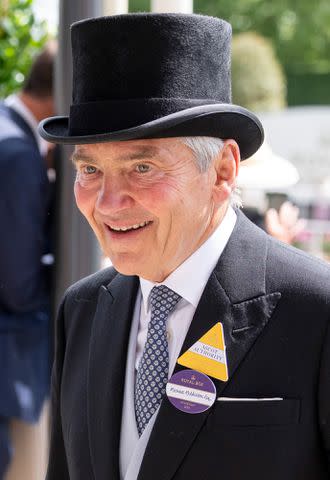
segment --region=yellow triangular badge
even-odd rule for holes
[[[226,355],[226,350],[222,325],[219,321],[193,345],[182,355],[178,358],[177,363],[181,365],[198,371],[223,381],[228,381],[228,373]]]

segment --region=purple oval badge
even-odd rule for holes
[[[186,413],[193,414],[201,413],[209,409],[213,404],[216,398],[216,389],[211,379],[206,375],[197,371],[189,369],[179,371],[173,375],[168,382],[166,388],[166,393],[169,400],[176,408]]]

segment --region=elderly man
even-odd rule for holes
[[[263,142],[262,125],[252,113],[230,103],[230,25],[219,19],[195,15],[173,15],[135,14],[79,21],[72,28],[74,75],[70,117],[54,117],[41,122],[40,132],[48,141],[76,144],[73,160],[77,169],[75,192],[77,205],[90,224],[113,266],[78,282],[65,295],[58,318],[56,357],[53,373],[53,431],[47,480],[159,480],[175,480],[228,478],[238,480],[319,480],[329,478],[330,452],[330,415],[329,266],[269,237],[230,205],[240,160],[252,155]]]

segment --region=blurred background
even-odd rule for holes
[[[242,164],[239,181],[243,203],[243,211],[256,223],[276,237],[328,261],[330,256],[330,4],[328,0],[312,3],[308,0],[230,0],[96,0],[0,0],[0,100],[20,90],[37,52],[51,39],[57,39],[59,43],[56,61],[55,84],[56,110],[59,115],[67,115],[71,94],[71,68],[69,26],[73,21],[97,15],[144,11],[198,13],[218,16],[229,21],[233,27],[232,64],[232,86],[233,102],[253,110],[263,122],[266,132],[266,143],[256,155]],[[51,151],[52,160],[49,166],[49,178],[56,183],[55,248],[55,268],[53,292],[53,310],[55,311],[65,288],[78,279],[105,265],[93,235],[75,207],[72,192],[74,173],[68,158],[72,150],[67,146]],[[43,480],[47,455],[47,421],[43,420],[39,434],[31,441],[31,432],[14,434],[17,456],[6,476],[6,480]],[[21,451],[19,466],[14,464]]]

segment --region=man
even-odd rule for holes
[[[329,320],[329,266],[267,236],[229,205],[240,160],[252,155],[262,143],[263,133],[259,120],[250,112],[230,103],[230,25],[220,19],[195,15],[173,15],[135,14],[85,20],[72,26],[73,62],[73,102],[69,117],[55,117],[41,122],[40,132],[48,141],[76,144],[73,160],[77,168],[75,191],[77,204],[93,229],[103,249],[114,265],[75,284],[66,294],[58,317],[56,357],[53,373],[53,430],[47,480],[136,480],[175,480],[228,478],[238,480],[316,480],[329,478],[330,443]]]
[[[42,257],[49,252],[50,234],[49,219],[50,191],[45,158],[47,151],[47,144],[37,133],[38,122],[47,115],[54,114],[52,88],[52,79],[55,45],[49,44],[46,49],[37,56],[27,77],[22,92],[7,98],[0,106],[0,165],[3,173],[0,178],[1,201],[0,206],[0,216],[2,220],[0,263],[1,280],[0,285],[0,382],[1,386],[0,405],[0,479],[9,466],[14,451],[9,438],[9,429],[12,418],[18,419],[29,424],[37,422],[49,388],[49,269],[42,262]],[[26,469],[24,478],[29,478]]]

